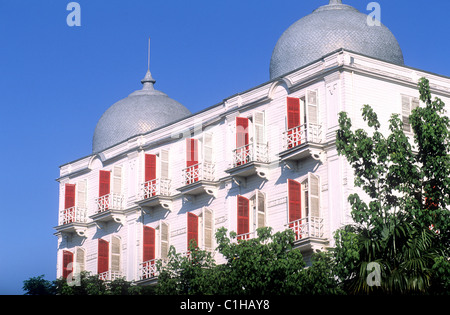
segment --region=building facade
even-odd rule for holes
[[[155,278],[155,260],[167,258],[170,246],[174,246],[178,253],[187,253],[189,241],[194,238],[201,248],[214,251],[216,247],[214,233],[220,226],[236,232],[239,239],[253,238],[258,227],[271,226],[275,232],[293,228],[297,245],[307,261],[313,252],[333,246],[333,232],[351,221],[348,195],[359,191],[354,185],[353,171],[343,157],[337,154],[335,143],[339,112],[346,111],[357,129],[367,126],[361,117],[361,107],[369,103],[378,115],[384,132],[388,132],[388,120],[393,113],[402,114],[405,132],[412,135],[408,120],[411,110],[420,104],[417,83],[422,76],[429,79],[433,94],[450,104],[450,78],[405,66],[397,41],[385,26],[367,30],[367,16],[340,1],[331,1],[293,25],[282,35],[273,52],[270,80],[254,88],[232,96],[198,113],[191,114],[184,106],[154,88],[155,82],[149,70],[142,81],[143,87],[109,108],[99,121],[94,136],[92,154],[60,166],[59,222],[55,228],[58,239],[57,258],[57,277],[66,277],[72,272],[86,270],[106,280],[122,277],[129,281],[147,283]],[[220,254],[215,253],[216,262],[221,262]],[[294,48],[303,52],[297,54],[290,52]],[[367,43],[368,31],[373,42]]]

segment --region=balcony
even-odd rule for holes
[[[107,222],[112,221],[122,224],[124,217],[123,211],[124,209],[123,205],[125,196],[113,193],[105,195],[95,199],[96,209],[95,214],[89,217],[98,225],[99,228],[104,228],[100,224]]]
[[[83,208],[77,207],[70,207],[72,208],[62,209],[59,214],[59,225],[55,228],[58,232],[67,233],[75,233],[81,236],[85,237],[85,232],[87,228],[87,210]]]
[[[218,183],[214,181],[214,172],[215,164],[211,163],[203,162],[186,168],[182,170],[182,173],[184,186],[177,189],[179,191],[184,195],[199,195],[205,193],[210,195],[215,196],[218,188]]]
[[[225,171],[233,177],[246,177],[251,176],[256,174],[262,178],[268,178],[268,165],[269,161],[268,146],[267,144],[262,144],[250,143],[250,144],[240,147],[232,151],[233,156],[232,167]]]
[[[140,264],[139,265],[139,280],[146,280],[150,279],[155,278],[158,276],[157,266],[156,263],[157,259],[153,259],[153,260],[146,261]]]
[[[322,131],[322,126],[318,124],[307,123],[294,128],[290,129],[283,133],[283,151],[279,154],[282,161],[296,161],[310,157],[310,156],[317,160],[322,160],[323,156]]]
[[[172,203],[172,199],[170,191],[171,185],[171,179],[154,179],[141,184],[139,202],[138,200],[137,204],[144,209],[150,209],[157,206],[161,206],[165,209],[170,210]]]
[[[98,276],[99,280],[106,281],[113,281],[118,279],[123,278],[123,276],[121,272],[117,271],[112,271],[111,270],[98,274]]]
[[[295,240],[294,247],[299,248],[302,252],[306,252],[318,249],[323,250],[324,246],[328,245],[328,240],[325,236],[324,229],[324,222],[323,218],[309,216],[309,217],[300,219],[286,224],[286,227],[290,229],[294,232],[295,236]]]

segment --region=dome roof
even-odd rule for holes
[[[275,78],[302,67],[321,58],[327,54],[342,48],[385,61],[402,65],[404,64],[403,54],[397,41],[389,29],[382,24],[378,26],[370,26],[367,21],[368,17],[351,6],[342,4],[342,0],[331,0],[329,4],[318,8],[309,15],[297,21],[284,32],[278,41],[273,52],[270,65],[270,75],[271,79]]]
[[[112,105],[101,117],[96,126],[93,138],[93,153],[97,153],[105,149],[135,136],[146,133],[187,116],[191,114],[188,109],[178,102],[170,98],[164,93],[153,88],[156,81],[152,78],[150,71],[147,71],[145,78],[141,81],[143,85],[142,89],[132,93],[127,97]]]

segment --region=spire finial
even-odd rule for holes
[[[153,78],[150,71],[150,38],[149,36],[148,47],[148,69],[144,79],[140,80],[143,85],[143,89],[154,89],[153,85],[157,81],[153,79]]]
[[[150,69],[150,38],[149,36],[148,45],[148,72]]]
[[[329,5],[342,4],[342,0],[330,0]]]

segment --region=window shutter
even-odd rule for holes
[[[265,116],[264,112],[257,111],[253,113],[253,117],[254,137],[254,142],[257,144],[266,144],[265,125]]]
[[[75,205],[75,191],[76,185],[74,184],[66,184],[65,187],[65,202],[64,209],[68,209],[74,207]]]
[[[196,247],[198,247],[198,216],[192,213],[188,212],[187,215],[187,247],[189,251],[189,249],[191,240],[195,240]]]
[[[112,191],[114,194],[121,195],[122,193],[122,167],[120,166],[115,166],[113,169],[113,187]]]
[[[204,133],[203,136],[203,162],[209,163],[213,163],[213,138],[211,133]]]
[[[120,250],[121,245],[121,241],[119,237],[113,236],[111,240],[111,270],[114,271],[118,272],[120,271],[121,259],[121,248]]]
[[[288,97],[287,100],[287,130],[300,126],[300,100],[301,99],[297,98]]]
[[[102,171],[104,170],[100,171],[99,182],[99,197],[101,197],[110,194],[110,178],[111,174],[110,171]]]
[[[265,227],[265,216],[266,218],[265,209],[265,196],[263,192],[258,191],[256,195],[257,213],[257,228],[264,227]]]
[[[294,180],[288,179],[288,195],[289,203],[288,201],[289,213],[289,222],[292,222],[301,219],[301,184]]]
[[[308,194],[309,202],[308,200],[309,209],[309,213],[312,217],[316,217],[318,218],[320,217],[320,213],[319,194],[319,178],[310,172],[308,175]]]
[[[239,148],[245,146],[249,144],[249,120],[246,118],[240,117],[236,117],[236,148]]]
[[[66,279],[73,270],[73,264],[71,265],[69,264],[73,263],[73,253],[69,251],[64,250],[63,253],[63,278]]]
[[[97,269],[98,274],[100,274],[109,270],[109,243],[103,239],[99,239],[98,242],[98,260],[97,265],[98,263]]]
[[[203,216],[202,214],[203,220],[203,243],[205,250],[212,250],[213,248],[213,215],[212,210],[208,209],[207,207],[203,208]]]
[[[76,272],[79,273],[83,271],[85,271],[85,253],[84,249],[80,248],[77,248],[76,253],[76,268],[77,268]]]
[[[161,150],[160,153],[160,167],[161,173],[160,175],[161,179],[168,179],[169,177],[169,151],[167,150]]]
[[[160,225],[160,245],[161,255],[161,259],[167,259],[169,250],[169,227],[167,223],[163,222],[161,222]]]
[[[318,124],[318,109],[317,94],[318,94],[317,90],[308,90],[307,93],[307,115],[308,115],[307,119],[307,123]]]
[[[411,132],[411,127],[409,121],[409,117],[411,113],[410,98],[409,96],[402,95],[402,114],[403,130],[407,132]]]
[[[242,196],[238,196],[237,215],[237,233],[238,235],[245,234],[249,233],[249,199],[246,198]]]
[[[198,140],[196,139],[186,139],[186,167],[190,167],[194,165],[198,164]]]
[[[145,169],[144,182],[147,182],[156,179],[156,155],[150,154],[146,154],[145,157]]]
[[[155,253],[155,229],[152,228],[147,226],[144,226],[143,237],[143,262],[144,262],[155,259],[156,258]]]
[[[86,180],[82,180],[77,183],[77,206],[81,209],[86,209],[87,207],[87,184]]]

